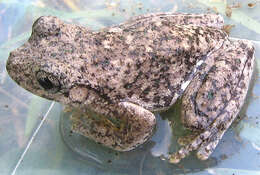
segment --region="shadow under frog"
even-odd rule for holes
[[[177,152],[168,157],[171,163],[177,163],[192,151],[197,150],[197,157],[203,160],[208,159],[225,132],[238,114],[245,100],[254,65],[254,49],[250,41],[239,39],[230,39],[222,29],[224,21],[221,16],[213,14],[190,14],[156,13],[136,17],[116,26],[110,27],[97,32],[90,31],[83,27],[64,23],[56,17],[49,16],[41,17],[33,24],[31,38],[23,45],[10,53],[6,67],[9,74],[19,85],[31,92],[42,97],[60,102],[73,108],[78,109],[82,112],[73,116],[72,130],[118,151],[129,151],[148,140],[152,136],[156,120],[154,112],[166,110],[175,103],[178,98],[182,97],[182,115],[181,119],[184,126],[199,133],[191,142],[184,146]]]

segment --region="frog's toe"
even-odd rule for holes
[[[209,157],[216,147],[218,143],[221,138],[217,138],[216,140],[209,142],[204,142],[200,147],[197,152],[197,154],[196,154],[199,159],[201,160],[205,160],[209,158]]]
[[[169,162],[172,163],[179,163],[181,160],[182,159],[186,157],[191,151],[198,150],[203,142],[207,140],[210,137],[211,133],[210,131],[205,131],[200,134],[193,140],[188,144],[180,149],[178,152],[174,153],[169,156]]]
[[[193,140],[190,143],[183,147],[177,152],[171,155],[170,155],[169,159],[170,163],[177,163],[182,159],[186,157],[191,151],[193,151],[197,150],[197,156],[200,160],[204,160],[208,159],[211,154],[215,149],[218,143],[221,139],[224,134],[237,116],[242,104],[237,105],[237,100],[240,100],[236,98],[230,101],[226,107],[226,110],[223,110],[223,111],[208,128],[201,133]],[[246,91],[245,90],[244,94],[239,96],[239,98],[244,98],[245,96]]]
[[[185,95],[183,98],[183,122],[190,127],[201,128],[202,132],[191,142],[169,157],[171,163],[177,163],[189,154],[189,152],[197,150],[197,157],[202,160],[208,159],[211,154],[224,134],[238,114],[245,100],[253,70],[254,64],[254,49],[251,43],[246,40],[235,40],[224,44],[223,49],[215,53],[214,57],[216,60],[215,65],[206,73],[206,80],[204,78],[200,87],[198,82],[200,75],[204,75],[203,71],[196,75],[194,80],[186,90]],[[220,54],[224,50],[226,54]]]

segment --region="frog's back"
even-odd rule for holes
[[[49,16],[39,18],[34,24],[32,28],[32,34],[28,42],[10,54],[7,64],[7,69],[12,78],[20,85],[26,89],[40,96],[67,104],[99,103],[95,101],[101,100],[109,102],[130,101],[150,110],[158,110],[169,107],[182,93],[185,88],[193,77],[195,68],[207,58],[210,53],[220,48],[223,42],[226,38],[226,34],[219,29],[223,23],[223,19],[216,15],[173,14],[167,13],[146,15],[130,20],[123,24],[109,28],[99,32],[92,32],[83,27],[70,24],[66,24],[57,18]],[[70,94],[76,94],[77,98],[72,101]],[[83,94],[73,92],[78,92],[79,88]]]
[[[216,27],[212,27],[193,25],[176,25],[175,21],[160,16],[149,19],[142,18],[134,22],[120,25],[94,34],[93,45],[97,45],[95,50],[91,55],[95,55],[95,69],[92,70],[92,74],[95,73],[95,80],[102,92],[108,96],[111,100],[120,101],[131,101],[151,110],[160,110],[169,107],[182,93],[194,75],[194,69],[206,59],[209,54],[220,48],[223,42],[226,38],[226,34]]]

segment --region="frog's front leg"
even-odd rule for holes
[[[121,102],[117,104],[108,104],[101,106],[92,106],[93,110],[89,109],[80,112],[76,111],[72,113],[72,131],[76,132],[106,146],[119,151],[128,151],[133,149],[139,145],[143,143],[152,135],[153,129],[156,123],[154,114],[147,110],[139,106],[129,102]]]
[[[170,162],[177,163],[183,158],[188,155],[190,151],[197,150],[197,157],[202,160],[207,159],[214,150],[218,143],[237,115],[241,108],[245,99],[249,85],[250,79],[252,75],[254,62],[254,49],[251,43],[245,40],[238,40],[234,41],[226,41],[222,48],[210,56],[216,63],[209,62],[209,67],[198,73],[185,92],[183,99],[182,120],[187,127],[198,130],[202,132],[190,143],[182,148],[177,153],[170,155]]]

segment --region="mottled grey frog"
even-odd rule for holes
[[[222,29],[223,25],[223,20],[221,16],[213,14],[190,14],[156,13],[133,18],[124,23],[97,31],[91,31],[83,27],[71,24],[66,24],[56,17],[48,16],[41,17],[33,24],[31,36],[27,42],[19,48],[11,52],[7,62],[6,68],[10,76],[22,87],[35,94],[48,99],[54,100],[78,109],[81,114],[72,116],[72,130],[116,150],[123,151],[128,151],[145,142],[152,134],[157,120],[153,112],[165,110],[172,106],[178,98],[182,97],[182,120],[184,125],[200,134],[176,153],[169,156],[169,161],[176,164],[191,151],[196,150],[198,158],[207,159],[214,149],[223,135],[239,112],[246,96],[254,64],[254,48],[248,40],[230,39]]]

